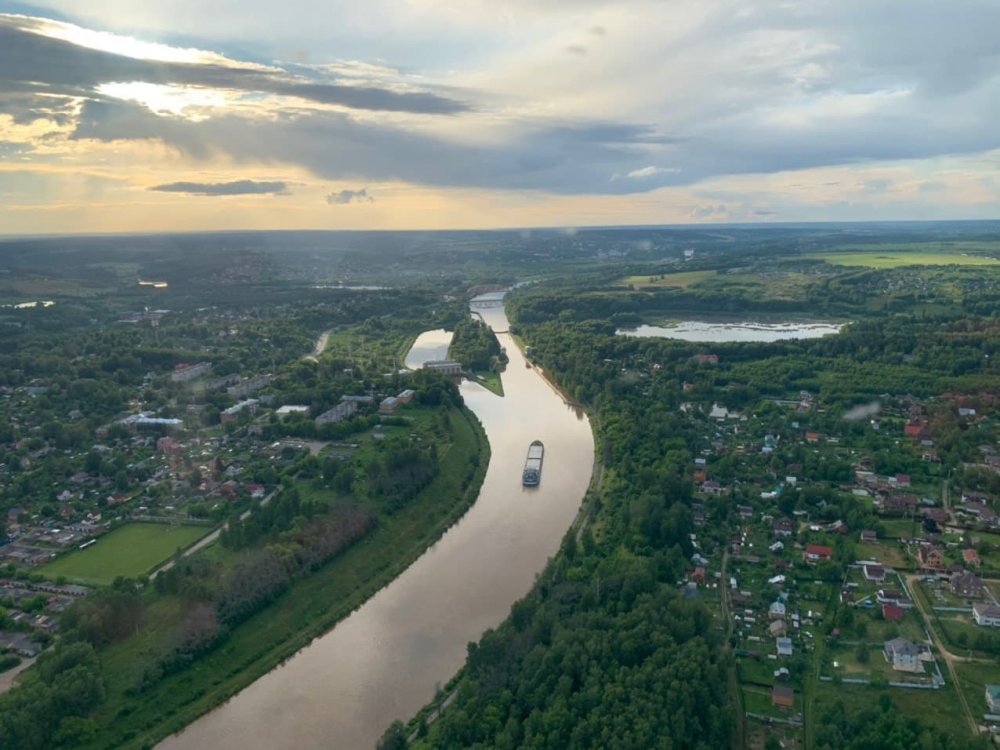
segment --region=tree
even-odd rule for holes
[[[406,735],[404,724],[400,721],[396,720],[388,727],[380,739],[377,744],[377,750],[406,750],[409,745]]]

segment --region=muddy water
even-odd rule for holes
[[[279,747],[370,750],[391,720],[408,718],[433,697],[436,686],[444,684],[463,664],[467,643],[504,619],[512,603],[527,592],[573,520],[585,492],[593,465],[593,439],[583,412],[569,407],[536,369],[526,367],[523,356],[508,334],[498,335],[511,360],[502,377],[505,396],[501,398],[474,383],[462,383],[462,394],[487,431],[493,455],[478,500],[465,516],[407,570],[336,627],[230,700],[160,745],[165,750],[205,748],[241,750]],[[521,473],[529,443],[538,438],[546,444],[541,486],[529,489],[521,487]],[[494,307],[478,311],[496,331],[508,330],[503,308]]]

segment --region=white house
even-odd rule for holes
[[[975,620],[978,625],[988,627],[1000,627],[1000,608],[995,605],[978,602],[973,605],[973,615]]]
[[[919,672],[924,671],[919,659],[919,646],[901,637],[897,637],[884,643],[884,654],[887,661],[896,671]]]

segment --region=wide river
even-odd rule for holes
[[[555,551],[578,510],[591,476],[594,446],[589,424],[583,412],[566,405],[561,395],[533,368],[528,368],[519,349],[506,332],[497,334],[511,361],[502,376],[505,397],[501,398],[475,383],[462,382],[464,400],[484,425],[491,447],[491,461],[477,501],[464,517],[402,574],[326,634],[222,705],[158,746],[164,750],[279,748],[372,749],[391,721],[411,717],[463,665],[467,644],[504,619],[513,603],[530,589],[535,577]],[[545,443],[545,456],[541,486],[530,489],[521,486],[521,473],[529,443],[537,438]],[[478,310],[495,331],[507,331],[508,323],[502,306]]]

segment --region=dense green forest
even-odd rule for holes
[[[464,318],[455,325],[453,337],[449,349],[449,356],[463,365],[466,369],[482,371],[488,370],[507,360],[494,334],[482,320],[475,318]]]

